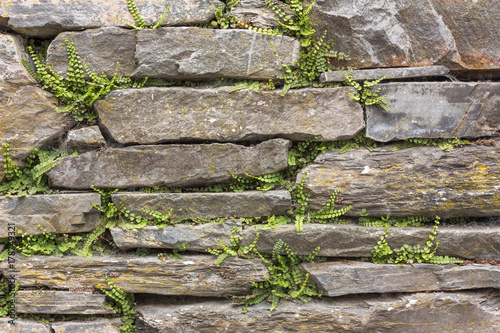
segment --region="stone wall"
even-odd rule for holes
[[[335,42],[336,49],[350,55],[354,81],[372,80],[388,75],[377,87],[386,97],[390,111],[376,105],[363,105],[350,97],[357,89],[343,84],[344,72],[323,72],[315,85],[287,91],[234,89],[242,79],[281,82],[276,77],[296,68],[304,48],[298,38],[255,32],[239,24],[236,29],[208,29],[202,25],[217,26],[214,11],[227,3],[215,0],[174,0],[158,29],[132,29],[115,16],[132,21],[126,1],[4,0],[0,4],[0,143],[9,143],[12,161],[23,167],[25,159],[35,148],[77,149],[78,154],[62,157],[45,173],[52,193],[23,196],[0,196],[0,253],[13,253],[0,262],[0,273],[20,285],[14,301],[18,317],[12,325],[8,316],[0,319],[0,332],[118,332],[121,323],[114,309],[105,306],[106,276],[122,291],[135,296],[136,332],[279,332],[495,332],[500,326],[500,84],[497,80],[500,72],[500,8],[495,0],[464,1],[426,0],[389,1],[317,0],[309,12],[313,29]],[[21,63],[34,64],[26,50],[29,41],[20,36],[49,40],[46,63],[57,74],[70,77],[65,40],[73,42],[81,59],[94,72],[143,79],[161,79],[162,85],[114,90],[91,106],[98,116],[96,122],[76,122],[70,114],[57,112],[57,97],[39,84]],[[252,284],[273,278],[264,259],[244,248],[253,245],[260,254],[271,254],[279,239],[287,243],[295,255],[307,256],[317,248],[324,262],[303,262],[298,266],[324,296],[305,303],[282,300],[272,312],[267,299],[245,312],[228,297],[251,294]],[[111,226],[99,239],[108,242],[108,248],[81,256],[73,254],[26,256],[14,251],[13,237],[51,233],[61,238],[81,235]],[[442,265],[417,262],[405,265],[371,263],[374,247],[384,236],[383,222],[413,220],[426,222],[417,227],[390,227],[387,240],[392,248],[439,241],[435,255],[455,257],[465,262]],[[275,13],[261,0],[243,0],[226,12],[246,23],[266,29],[278,26]],[[161,17],[167,7],[162,0],[135,0],[148,26]],[[313,222],[338,189],[334,208],[343,209],[344,224]],[[301,143],[313,137],[320,153],[298,170]],[[267,192],[249,184],[257,178],[268,180],[283,174],[286,179]],[[221,261],[212,252],[227,249],[238,236],[240,252]],[[146,209],[170,214],[145,223]],[[108,207],[118,207],[119,224],[109,224]],[[459,137],[471,143],[453,148],[445,144]],[[444,221],[433,238],[432,222],[437,215]],[[301,212],[301,194],[310,194],[308,210]],[[247,183],[235,192],[234,178],[249,177]],[[121,190],[102,198],[93,188]],[[411,139],[428,144],[404,149]],[[289,5],[275,0],[285,13],[294,13]],[[49,316],[49,324],[33,320],[41,314]],[[89,319],[81,316],[69,321],[69,315],[94,315]],[[286,222],[264,228],[280,218]],[[0,180],[9,180],[4,172],[0,170]],[[377,226],[362,226],[363,220]],[[302,217],[304,227],[295,226]]]

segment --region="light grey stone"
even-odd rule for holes
[[[401,266],[394,264],[376,264],[365,262],[345,261],[337,261],[333,262],[313,263],[303,263],[298,266],[309,275],[311,279],[326,296],[337,296],[353,294],[403,292],[458,290],[489,288],[500,289],[500,267],[485,265],[470,265],[466,266],[450,265],[445,266],[428,264],[418,264]]]
[[[172,216],[176,216],[189,215],[195,217],[208,217],[212,218],[223,217],[255,217],[277,215],[284,215],[291,207],[291,196],[289,191],[246,191],[238,193],[231,192],[209,193],[140,193],[120,192],[111,195],[112,201],[116,204],[122,202],[127,209],[136,214],[144,215],[142,208],[167,213],[172,209]]]
[[[19,313],[56,314],[113,314],[116,312],[111,308],[105,308],[106,295],[102,294],[92,294],[92,292],[85,292],[53,291],[38,290],[28,291],[21,290],[16,292],[15,301],[16,311]]]
[[[50,324],[55,333],[117,333],[121,332],[111,320],[102,319],[98,319],[90,322],[55,322]]]
[[[318,35],[322,35],[324,31],[328,31],[326,38],[334,41],[336,50],[344,52],[352,58],[350,65],[357,68],[443,65],[454,70],[491,70],[500,68],[500,41],[497,37],[500,26],[500,22],[497,18],[500,13],[500,9],[495,2],[482,0],[478,1],[464,1],[454,2],[439,0],[389,1],[381,0],[365,1],[345,0],[317,0],[310,14],[312,24]],[[305,3],[310,4],[313,0],[309,0]]]
[[[308,88],[288,92],[285,96],[281,96],[278,90],[257,93],[249,90],[230,92],[230,86],[213,89],[171,88],[152,88],[117,90],[111,93],[104,99],[96,102],[95,106],[103,125],[115,140],[123,144],[138,143],[140,144],[197,140],[237,141],[260,140],[278,137],[299,141],[316,136],[322,141],[329,141],[353,138],[364,126],[364,116],[360,104],[351,99],[348,94],[355,92],[354,88],[347,87],[318,89]]]
[[[395,146],[390,145],[374,149],[374,153],[363,149],[340,154],[336,151],[329,151],[319,155],[314,164],[307,166],[296,179],[301,180],[306,171],[305,187],[311,191],[310,208],[319,209],[324,207],[333,191],[340,188],[339,197],[344,198],[339,207],[354,206],[345,214],[349,216],[358,216],[364,208],[371,216],[384,216],[390,213],[392,217],[423,216],[433,218],[437,215],[442,218],[470,216],[500,216],[500,192],[497,187],[500,182],[500,148],[471,145],[446,152],[437,147],[419,147],[400,150],[395,152],[390,150]]]
[[[67,137],[63,145],[63,149],[75,149],[78,153],[82,153],[103,148],[107,144],[98,126],[91,126],[74,130],[70,130],[67,135]]]
[[[125,230],[119,227],[113,228],[111,232],[114,242],[119,248],[124,250],[134,248],[155,248],[178,249],[184,244],[189,251],[207,252],[207,249],[218,249],[222,248],[218,241],[219,240],[224,244],[228,246],[232,246],[230,236],[234,235],[231,227],[235,227],[241,230],[241,221],[225,220],[224,222],[213,224],[209,223],[197,225],[185,225],[179,224],[175,226],[169,226],[161,228],[154,226],[147,226],[141,229],[133,228]]]
[[[276,242],[280,239],[289,244],[293,252],[302,255],[309,255],[316,247],[320,246],[319,256],[334,257],[370,257],[373,249],[384,232],[384,228],[365,227],[356,225],[320,224],[305,224],[301,232],[296,231],[295,225],[289,224],[267,229],[248,228],[244,230],[240,246],[249,246],[259,232],[259,238],[256,248],[260,253],[271,253]],[[463,227],[440,227],[434,240],[439,243],[436,255],[459,257],[467,259],[497,259],[500,255],[500,226],[479,228]],[[420,244],[424,247],[432,229],[421,227],[415,228],[411,227],[403,228],[391,227],[386,240],[391,248],[399,248],[405,244]]]
[[[410,138],[446,138],[467,137],[500,136],[500,83],[419,82],[411,83],[389,83],[376,86],[381,88],[380,95],[385,95],[391,109],[390,113],[375,105],[367,106],[367,117],[366,136],[378,141],[385,141]]]
[[[82,193],[78,194],[64,194],[36,195],[21,197],[8,197],[0,196],[0,237],[8,237],[8,231],[14,232],[13,228],[17,228],[28,235],[37,235],[43,233],[39,225],[48,233],[70,233],[87,232],[93,230],[100,220],[100,212],[92,206],[100,204],[100,195],[97,193]]]
[[[59,164],[46,173],[52,186],[75,189],[89,189],[92,184],[98,188],[115,188],[150,187],[159,185],[172,186],[195,186],[230,181],[233,175],[243,176],[247,173],[253,175],[262,175],[279,171],[287,167],[287,155],[291,142],[281,139],[274,139],[249,147],[232,144],[169,145],[134,146],[114,149],[98,152],[89,152],[77,156],[65,157],[60,160]]]
[[[129,27],[124,23],[115,16],[117,15],[128,22],[135,22],[127,7],[127,2],[123,0],[102,1],[98,0],[27,0],[8,0],[0,2],[0,25],[8,27],[19,33],[32,37],[42,38],[44,39],[54,37],[59,33],[66,31],[87,29],[111,26]],[[159,2],[155,0],[134,0],[141,16],[148,26],[157,22],[170,5],[170,9],[165,16],[161,26],[184,25],[209,22],[214,16],[215,9],[222,5],[222,2],[215,0],[178,0],[167,2]]]
[[[14,324],[10,323],[11,318],[0,318],[0,331],[7,333],[53,333],[50,327],[32,320],[24,320],[15,319]]]
[[[0,83],[0,144],[6,143],[10,144],[10,156],[18,166],[22,166],[26,157],[30,154],[33,149],[51,144],[61,136],[67,128],[71,127],[73,122],[69,114],[59,113],[54,110],[56,103],[55,96],[41,89],[22,64],[22,60],[30,61],[28,56],[24,51],[24,45],[21,37],[0,33]],[[4,179],[3,168],[0,168],[0,182]],[[0,165],[3,165],[3,155],[0,155]]]
[[[237,4],[231,8],[230,12],[231,16],[235,17],[242,22],[246,23],[254,27],[261,28],[272,28],[276,27],[281,28],[281,24],[277,22],[278,17],[274,11],[274,10],[269,7],[264,0],[242,0]],[[287,16],[292,17],[294,16],[294,12],[289,5],[283,2],[275,0],[270,1],[283,11]]]
[[[315,300],[302,304],[281,301],[275,310],[269,311],[270,304],[266,302],[250,307],[247,313],[241,313],[241,306],[233,306],[234,301],[228,300],[173,304],[163,301],[147,302],[136,307],[138,314],[137,327],[140,332],[149,333],[201,332],[208,333],[220,332],[220,327],[225,327],[228,332],[335,332],[343,333],[386,332],[406,333],[437,332],[494,332],[500,323],[500,312],[495,301],[495,296],[486,292],[445,292],[443,293],[421,293],[399,296],[366,296],[349,299],[342,298]]]
[[[346,71],[334,71],[322,73],[319,78],[320,82],[342,82],[346,81],[346,77],[345,73],[352,74],[352,79],[357,81],[374,80],[387,76],[386,80],[395,79],[399,79],[420,78],[440,76],[445,76],[449,75],[449,68],[439,65],[437,66],[405,67],[395,68],[366,69],[362,70],[353,70],[352,72]]]
[[[268,275],[267,267],[260,258],[256,259],[242,259],[233,257],[225,259],[219,266],[214,265],[217,257],[212,255],[182,255],[182,259],[172,259],[167,256],[162,260],[157,256],[140,257],[129,254],[116,254],[109,256],[96,256],[89,258],[70,256],[57,257],[51,256],[42,256],[20,257],[16,254],[16,280],[22,288],[40,286],[62,289],[89,288],[96,288],[99,284],[106,288],[105,276],[109,277],[116,286],[127,293],[143,293],[165,295],[181,295],[215,297],[246,294],[250,291],[253,281],[263,281]],[[8,266],[5,261],[0,264],[0,272],[8,272]]]

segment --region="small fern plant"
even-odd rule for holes
[[[127,6],[130,13],[135,20],[135,24],[129,21],[123,19],[117,15],[116,16],[120,21],[133,28],[138,30],[150,28],[148,29],[155,29],[159,27],[163,22],[168,11],[171,9],[169,5],[160,18],[157,23],[154,23],[147,27],[147,25],[142,17],[139,12],[135,3],[135,0],[127,0]]]
[[[111,299],[111,302],[106,305],[111,306],[120,317],[123,325],[119,328],[121,333],[135,333],[135,316],[136,312],[133,308],[134,302],[134,295],[126,293],[116,286],[109,278],[110,277],[105,276],[105,282],[106,280],[108,290],[104,289],[106,288],[100,284],[96,286]]]
[[[236,227],[231,227],[232,231],[232,235],[230,236],[230,240],[231,244],[229,245],[224,244],[220,239],[217,239],[218,244],[220,245],[222,249],[207,249],[206,251],[211,254],[218,256],[215,262],[216,266],[220,266],[220,265],[227,257],[232,256],[236,256],[247,257],[251,256],[251,252],[255,247],[259,238],[259,233],[257,233],[254,241],[250,245],[243,247],[240,246],[242,231]]]
[[[455,147],[460,147],[471,144],[468,140],[457,138],[452,139],[430,138],[408,138],[404,140],[403,145],[397,146],[392,149],[392,151],[396,151],[409,148],[427,146],[435,146],[439,147],[442,151],[452,151]]]
[[[384,109],[385,111],[389,112],[390,108],[388,103],[386,99],[386,95],[379,96],[381,88],[379,88],[373,91],[369,88],[379,83],[387,77],[387,75],[379,79],[370,81],[365,81],[361,84],[353,80],[353,75],[352,71],[348,72],[350,73],[344,72],[346,79],[343,84],[354,87],[357,91],[353,94],[349,93],[349,96],[354,100],[360,102],[363,106],[370,105],[377,105]]]

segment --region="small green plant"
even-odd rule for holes
[[[442,139],[436,138],[432,139],[426,138],[408,138],[404,140],[403,145],[394,147],[391,151],[397,151],[403,149],[415,147],[428,146],[437,146],[444,151],[452,151],[455,147],[460,147],[471,144],[470,141],[462,139],[457,138],[451,139]]]
[[[230,89],[230,92],[246,89],[260,93],[262,89],[263,90],[274,90],[275,86],[272,80],[270,79],[269,81],[265,82],[250,80],[244,80],[240,82],[235,83],[233,88]]]
[[[347,223],[338,217],[343,215],[353,207],[349,206],[341,209],[335,209],[335,201],[340,189],[336,189],[331,195],[328,202],[325,207],[321,210],[312,210],[310,218],[312,222],[321,223],[339,223],[344,224]]]
[[[115,311],[120,317],[123,324],[120,328],[120,333],[135,333],[135,316],[136,312],[133,308],[134,302],[134,295],[126,293],[120,289],[106,276],[105,280],[109,289],[108,291],[100,284],[96,286],[111,299],[111,303],[108,304],[108,306],[112,307]]]
[[[24,169],[17,167],[10,157],[10,149],[8,143],[4,143],[2,149],[4,158],[4,169],[6,181],[0,184],[0,195],[11,196],[17,196],[21,197],[27,195],[31,195],[39,193],[43,193],[50,194],[51,190],[48,185],[48,180],[45,174],[48,171],[59,162],[60,158],[71,154],[76,155],[76,151],[65,151],[57,150],[51,151],[43,149],[35,148],[31,154],[27,157]]]
[[[149,256],[147,255],[151,254],[151,250],[148,248],[137,248],[135,252],[135,255],[142,257]]]
[[[186,244],[182,243],[180,248],[172,250],[172,254],[170,254],[162,253],[158,254],[159,259],[165,262],[168,255],[171,259],[180,259],[182,258],[179,252],[183,252],[187,250],[189,247],[189,245],[184,245]]]
[[[317,247],[309,256],[301,256],[295,255],[287,244],[280,239],[274,246],[271,258],[265,257],[254,249],[254,250],[268,267],[270,278],[266,278],[266,282],[252,282],[253,289],[251,294],[246,296],[235,296],[236,299],[243,299],[236,304],[245,305],[241,312],[247,312],[249,306],[254,305],[266,300],[271,302],[270,311],[275,309],[280,299],[297,300],[304,302],[310,301],[312,297],[321,297],[321,293],[317,291],[315,283],[309,279],[309,274],[302,271],[298,266],[301,262],[317,262],[322,260],[315,259],[321,247]],[[285,254],[281,255],[283,249]]]
[[[214,255],[219,256],[215,263],[218,267],[226,258],[230,256],[234,256],[249,257],[252,250],[256,245],[259,237],[259,233],[256,234],[256,237],[252,244],[244,247],[240,247],[240,243],[242,231],[235,227],[231,227],[232,231],[232,235],[230,236],[230,240],[231,244],[229,245],[224,244],[220,239],[217,239],[218,244],[223,248],[221,249],[206,249],[207,252]]]
[[[387,77],[387,75],[379,79],[371,81],[365,81],[361,84],[353,80],[353,75],[352,70],[350,73],[344,72],[346,79],[343,84],[354,87],[357,91],[353,94],[349,93],[349,96],[354,100],[359,101],[363,106],[370,105],[377,105],[389,112],[390,108],[388,103],[386,99],[385,100],[386,95],[379,96],[381,88],[379,88],[373,91],[369,88],[379,83]]]
[[[0,274],[0,317],[7,317],[14,304],[14,300],[15,294],[19,289],[19,284],[16,282],[14,286],[10,283],[6,277]]]
[[[160,18],[157,23],[154,23],[147,27],[147,25],[136,7],[135,0],[127,0],[128,9],[130,13],[134,19],[136,23],[133,23],[123,19],[117,15],[116,16],[120,21],[133,28],[139,30],[148,28],[151,29],[155,29],[159,27],[162,23],[167,13],[170,9],[169,5]]]
[[[390,213],[385,217],[383,216],[379,218],[372,217],[367,214],[364,208],[358,221],[360,225],[371,227],[384,227],[388,225],[395,227],[421,227],[430,220],[426,217],[420,216],[393,218],[390,217]]]
[[[419,263],[423,263],[438,264],[442,265],[456,263],[460,263],[463,261],[456,258],[445,256],[434,256],[440,242],[434,242],[440,220],[438,216],[436,217],[433,228],[429,235],[428,240],[424,246],[418,245],[412,245],[404,244],[400,249],[391,249],[387,242],[387,238],[389,230],[389,225],[387,224],[383,235],[374,247],[372,251],[372,262],[380,264],[387,263],[394,263],[399,265]]]

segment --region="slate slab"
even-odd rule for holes
[[[470,216],[500,216],[500,192],[497,187],[500,182],[500,152],[498,147],[489,147],[472,145],[455,149],[451,152],[446,152],[437,147],[416,147],[392,152],[393,145],[376,148],[373,153],[363,149],[340,154],[336,151],[329,151],[319,155],[313,164],[303,169],[296,179],[301,180],[306,171],[305,187],[311,190],[310,208],[322,209],[334,190],[340,188],[339,197],[344,199],[338,207],[354,206],[345,214],[349,216],[359,216],[363,208],[372,216],[385,216],[390,213],[392,217],[423,216],[433,218],[437,215],[442,218]]]
[[[376,80],[387,76],[386,80],[397,79],[422,78],[440,76],[447,76],[449,72],[449,68],[439,65],[434,66],[407,67],[393,68],[385,68],[373,69],[353,70],[352,72],[346,71],[333,71],[321,73],[319,80],[322,82],[342,82],[346,81],[346,77],[345,73],[352,74],[352,79],[356,81]]]
[[[231,87],[209,89],[187,88],[175,88],[150,88],[117,90],[112,92],[104,99],[96,102],[95,106],[103,125],[109,132],[113,139],[123,144],[139,143],[144,144],[166,142],[187,142],[195,140],[215,140],[221,142],[231,142],[268,139],[278,137],[298,141],[302,141],[315,136],[321,141],[329,141],[353,138],[364,126],[363,110],[360,105],[349,97],[349,93],[355,93],[354,88],[346,87],[317,89],[311,88],[290,91],[282,97],[279,90],[257,92],[246,90],[230,92]]]
[[[71,130],[67,133],[66,139],[61,146],[65,149],[70,149],[75,150],[79,153],[83,153],[89,151],[101,149],[105,147],[106,142],[98,126],[92,126],[88,127],[84,127],[79,129]]]
[[[50,324],[55,333],[118,333],[120,332],[119,328],[120,324],[117,325],[110,320],[102,319],[98,319],[90,322],[81,321],[83,322],[55,322]]]
[[[367,115],[366,136],[378,141],[384,142],[409,138],[449,138],[495,136],[500,135],[500,83],[472,83],[450,82],[410,82],[406,83],[391,83],[381,84],[374,88],[382,88],[380,93],[385,95],[392,111],[388,112],[375,105],[367,106]]]
[[[14,324],[8,322],[12,319],[8,318],[0,318],[0,332],[13,333],[53,333],[50,327],[41,323],[39,323],[33,320],[20,320],[18,319],[14,321]]]
[[[253,175],[262,175],[277,172],[287,167],[287,155],[291,142],[281,139],[274,139],[252,146],[244,146],[232,144],[164,145],[133,146],[86,153],[70,158],[65,157],[60,160],[59,164],[47,172],[51,186],[75,189],[88,189],[93,185],[98,188],[114,188],[151,187],[161,185],[174,187],[179,186],[189,186],[208,185],[220,182],[227,182],[231,180],[233,175],[243,176],[247,173]]]

